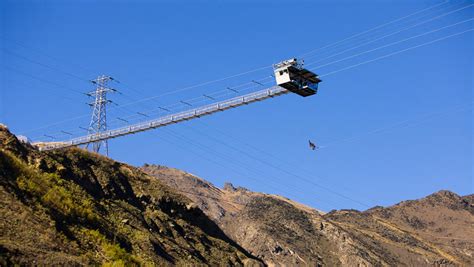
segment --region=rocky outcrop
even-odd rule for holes
[[[227,183],[222,190],[193,175],[172,168],[156,168],[149,164],[144,170],[165,183],[178,188],[195,203],[219,225],[227,235],[248,251],[269,265],[360,266],[397,266],[401,265],[418,266],[441,266],[472,265],[474,256],[471,248],[474,242],[472,204],[473,196],[461,197],[449,191],[441,191],[420,200],[408,201],[387,208],[375,207],[366,211],[348,210],[333,211],[327,214],[280,196],[258,193]]]

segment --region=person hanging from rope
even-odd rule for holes
[[[312,150],[316,150],[314,149],[320,148],[314,143],[310,141],[312,140],[307,141],[309,142],[309,148]]]

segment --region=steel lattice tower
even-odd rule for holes
[[[107,93],[116,91],[115,89],[108,87],[108,82],[114,79],[109,76],[102,75],[91,81],[91,82],[96,85],[96,90],[91,92],[87,93],[88,96],[95,98],[94,102],[88,104],[93,108],[91,120],[88,130],[88,135],[98,135],[103,132],[107,131],[107,123],[106,108],[107,104],[113,102],[107,99]],[[92,151],[99,153],[101,148],[105,148],[106,155],[108,155],[108,144],[107,140],[104,140],[92,143]],[[87,144],[86,148],[89,148],[89,144]]]

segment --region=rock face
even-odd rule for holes
[[[451,264],[473,264],[474,250],[474,215],[472,201],[472,196],[461,197],[454,193],[447,191],[440,191],[422,199],[413,201],[405,201],[388,208],[374,208],[354,216],[368,216],[370,219],[361,224],[361,220],[357,221],[347,218],[352,215],[341,215],[337,211],[327,216],[341,223],[348,223],[350,227],[365,228],[371,235],[364,234],[366,239],[372,236],[380,237],[380,245],[388,250],[393,243],[404,244],[412,249],[405,252],[400,251],[399,255],[413,265],[419,265],[425,263],[418,255],[423,255],[425,259],[433,258],[435,263]]]
[[[186,197],[166,185],[161,181],[144,173],[138,169],[83,150],[75,148],[52,152],[39,152],[26,143],[19,142],[4,126],[0,127],[0,265],[88,265],[108,264],[129,265],[217,265],[262,265],[261,261],[252,256],[224,234],[215,222],[211,220]]]
[[[387,208],[377,207],[362,212],[354,210],[333,211],[327,214],[279,196],[253,192],[227,183],[222,190],[191,174],[174,169],[152,165],[147,165],[141,169],[169,185],[188,197],[223,229],[225,233],[245,249],[262,260],[268,265],[359,266],[397,266],[401,265],[418,266],[472,266],[474,262],[474,195],[462,197],[448,191],[441,191],[419,200],[407,201]]]

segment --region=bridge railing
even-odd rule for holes
[[[204,116],[232,108],[266,99],[288,93],[289,91],[284,88],[277,86],[245,95],[236,97],[226,100],[185,111],[168,115],[155,119],[119,128],[106,131],[99,134],[94,134],[83,136],[66,141],[61,142],[57,142],[53,144],[44,144],[38,149],[43,150],[50,150],[86,144],[134,133],[165,126],[171,124],[180,122]]]

